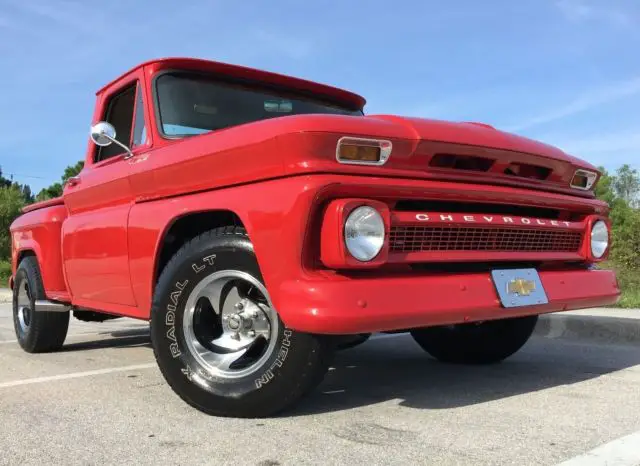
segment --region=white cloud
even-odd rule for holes
[[[640,162],[640,127],[636,130],[619,132],[561,141],[559,145],[566,151],[570,153],[604,154],[620,152],[635,153],[635,158]]]
[[[625,163],[640,168],[640,127],[608,133],[594,134],[582,137],[577,135],[569,137],[557,134],[538,137],[536,139],[541,140],[553,145],[570,154],[582,159],[586,160],[595,165],[602,165],[613,169]]]
[[[544,112],[505,129],[508,131],[518,131],[539,125],[565,118],[624,98],[640,94],[640,77],[636,77],[625,81],[613,83],[600,88],[591,90],[560,106],[548,110]]]
[[[558,0],[555,5],[567,20],[574,22],[597,21],[603,21],[615,26],[629,26],[633,23],[631,16],[623,11],[612,8],[603,2],[596,6],[592,3],[584,0]]]

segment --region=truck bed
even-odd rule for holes
[[[25,213],[40,209],[64,204],[62,196],[54,198],[47,200],[38,202],[25,206],[22,210],[23,213]]]

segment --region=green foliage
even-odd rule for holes
[[[63,174],[62,179],[62,183],[64,184],[70,178],[78,175],[83,168],[84,166],[84,161],[79,161],[74,165],[66,167]]]
[[[37,196],[33,196],[30,186],[26,185],[22,185],[4,177],[0,167],[0,261],[10,258],[10,250],[11,244],[9,232],[9,228],[14,219],[19,216],[23,207],[36,201],[40,201],[53,198],[62,195],[63,184],[69,178],[78,174],[85,163],[81,161],[73,165],[66,168],[60,182],[55,183],[39,192]],[[5,286],[0,281],[0,287]]]
[[[640,192],[640,176],[637,170],[630,167],[629,165],[625,164],[617,170],[616,175],[613,180],[613,187],[617,196],[629,205],[633,207],[638,207],[638,195]]]
[[[4,187],[0,187],[0,259],[10,257],[11,245],[9,230],[10,225],[16,217],[20,214],[21,210],[25,203],[22,191],[13,186]]]
[[[62,195],[63,188],[61,183],[55,183],[50,186],[41,190],[36,196],[35,200],[38,202],[58,197]]]
[[[607,265],[616,271],[623,294],[620,304],[623,307],[640,307],[640,212],[638,208],[638,199],[640,192],[640,175],[637,170],[633,169],[627,165],[624,165],[617,170],[615,175],[611,175],[602,169],[603,175],[597,187],[596,192],[597,197],[607,202],[611,208],[610,215],[612,223],[612,247],[609,260]]]
[[[11,264],[9,261],[1,260],[0,258],[0,288],[6,287],[10,276],[11,274]]]
[[[61,182],[57,182],[53,184],[48,187],[43,189],[38,193],[36,197],[36,201],[42,201],[58,197],[62,195],[64,185],[68,179],[79,174],[82,169],[84,165],[84,161],[79,161],[74,165],[66,167],[63,174],[61,178]]]

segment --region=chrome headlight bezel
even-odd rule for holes
[[[362,205],[352,210],[347,217],[344,224],[344,240],[346,249],[352,257],[361,262],[368,262],[376,258],[384,246],[386,230],[384,220],[380,212],[373,207],[366,205]]]
[[[599,260],[604,257],[609,249],[610,243],[610,232],[607,223],[603,220],[596,220],[592,225],[590,233],[590,252],[593,258]]]

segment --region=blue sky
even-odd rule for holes
[[[84,158],[96,89],[141,61],[166,56],[191,56],[241,64],[299,76],[353,90],[367,97],[366,113],[391,113],[442,119],[484,121],[503,129],[547,142],[598,165],[613,169],[626,162],[640,168],[640,0],[513,0],[313,1],[166,1],[0,0],[0,164],[5,174],[14,173],[17,181],[30,183],[34,191],[59,179],[65,166]]]

